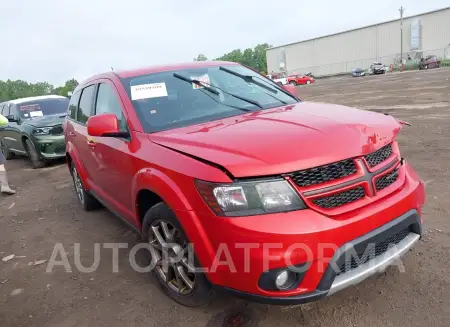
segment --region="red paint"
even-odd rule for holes
[[[89,135],[94,136],[101,136],[111,134],[115,134],[119,133],[118,118],[113,114],[102,114],[100,115],[93,116],[88,119],[87,126],[87,131]]]
[[[114,86],[130,130],[130,138],[99,137],[103,131],[118,129],[110,117],[103,121],[98,117],[90,118],[87,128],[70,120],[65,121],[65,129],[68,153],[77,167],[86,188],[94,192],[113,210],[138,228],[142,227],[137,206],[137,196],[140,190],[149,190],[159,195],[175,213],[190,241],[194,243],[199,262],[205,267],[211,267],[216,251],[221,243],[227,243],[238,273],[233,274],[223,267],[219,267],[216,273],[208,273],[207,277],[212,283],[251,293],[269,296],[285,296],[310,292],[316,288],[322,276],[319,267],[335,252],[330,248],[325,258],[318,249],[319,243],[332,243],[338,246],[369,232],[412,209],[420,210],[425,198],[423,183],[406,161],[399,169],[399,178],[395,183],[375,195],[338,208],[325,210],[314,205],[310,200],[315,196],[301,196],[309,209],[283,213],[231,218],[216,216],[200,196],[194,184],[195,179],[216,182],[233,182],[221,169],[220,165],[236,178],[276,175],[318,166],[370,153],[394,141],[392,158],[401,158],[395,139],[402,125],[391,116],[329,104],[302,103],[244,114],[207,123],[150,134],[145,134],[128,97],[117,76],[127,77],[200,65],[217,65],[217,63],[195,63],[183,65],[163,66],[124,72],[103,74],[92,78],[77,88],[80,89],[90,84],[105,82]],[[280,248],[271,250],[270,255],[278,255],[282,258],[270,261],[270,268],[284,267],[284,256],[291,258],[292,264],[300,264],[306,261],[305,251],[298,249],[287,253],[290,245],[301,242],[309,246],[314,257],[309,271],[296,289],[284,292],[264,291],[257,287],[258,279],[263,270],[263,243],[280,243]],[[262,245],[257,249],[250,250],[251,272],[244,273],[244,250],[236,248],[235,243],[256,243]],[[293,185],[299,193],[316,187],[302,188]],[[320,184],[320,188],[336,184],[334,181]],[[94,140],[96,147],[88,147],[88,139]]]
[[[314,78],[313,78],[309,76],[301,75],[290,75],[292,76],[288,76],[288,83],[294,84],[296,85],[311,84],[315,82]]]

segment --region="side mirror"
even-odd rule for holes
[[[18,123],[19,121],[18,117],[17,117],[13,115],[9,115],[5,117],[7,118],[9,122],[14,122]]]
[[[292,94],[292,95],[297,96],[296,88],[295,86],[290,84],[287,84],[282,86],[285,90]]]
[[[87,131],[90,136],[105,137],[128,137],[130,133],[120,131],[119,124],[118,120],[115,114],[106,113],[108,114],[103,114],[90,117],[87,122]]]

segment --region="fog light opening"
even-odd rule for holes
[[[275,280],[275,285],[278,289],[282,290],[285,289],[289,289],[294,283],[296,279],[296,274],[289,270],[283,270],[278,273],[278,274]]]

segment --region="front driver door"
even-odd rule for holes
[[[96,137],[91,140],[95,143],[90,149],[96,165],[96,180],[98,188],[96,191],[102,199],[105,199],[112,210],[131,222],[133,222],[134,212],[134,207],[132,201],[132,183],[134,175],[134,171],[133,158],[131,153],[133,148],[133,138],[107,137]],[[99,81],[95,104],[94,115],[100,115],[106,113],[112,113],[117,116],[121,130],[129,132],[126,113],[123,109],[123,105],[115,86],[111,80],[103,79]]]

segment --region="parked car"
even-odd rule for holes
[[[422,58],[421,59],[419,63],[419,69],[423,70],[424,69],[435,68],[439,68],[440,66],[440,60],[434,55],[430,55],[425,58],[426,59]]]
[[[0,103],[0,113],[10,121],[8,125],[0,128],[0,143],[1,149],[6,159],[10,159],[15,154],[28,156],[34,168],[42,168],[49,159],[65,158],[65,143],[62,124],[66,116],[69,100],[63,96],[51,95],[30,97],[13,100]]]
[[[68,164],[78,199],[85,210],[91,210],[101,203],[136,228],[148,246],[153,265],[152,275],[168,296],[184,305],[195,306],[209,303],[216,288],[259,302],[290,305],[316,300],[355,284],[383,269],[408,251],[422,236],[422,206],[425,198],[424,185],[406,159],[402,157],[396,138],[403,124],[392,116],[330,104],[305,103],[275,83],[256,72],[235,63],[213,61],[182,64],[118,72],[109,72],[92,77],[78,86],[70,100],[70,114],[65,123]],[[193,249],[194,256],[189,256],[187,249]]]
[[[355,77],[365,76],[366,72],[364,69],[360,68],[356,68],[352,70],[352,76]]]
[[[288,77],[287,81],[289,84],[296,85],[311,84],[315,82],[314,78],[304,75],[292,75]]]
[[[285,74],[283,73],[275,73],[277,74],[273,74],[267,75],[267,77],[280,85],[284,85],[288,84],[288,80]]]
[[[387,72],[387,68],[385,65],[380,62],[375,62],[371,64],[369,68],[369,74],[371,75],[384,74]]]

